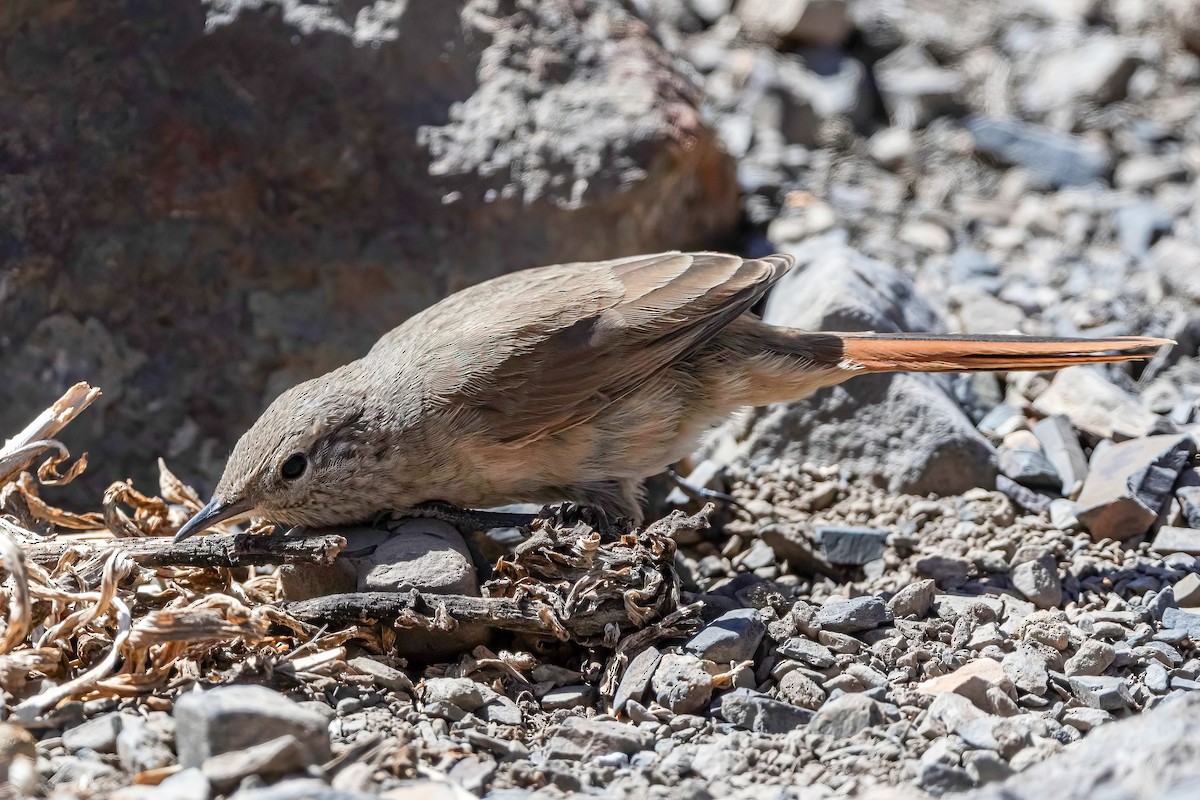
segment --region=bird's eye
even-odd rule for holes
[[[286,480],[294,480],[300,477],[304,472],[307,466],[307,458],[302,454],[297,453],[289,457],[283,464],[281,468],[281,475]]]

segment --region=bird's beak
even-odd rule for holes
[[[176,534],[173,541],[177,543],[220,523],[242,514],[248,510],[245,503],[237,502],[223,502],[215,497],[183,525]]]

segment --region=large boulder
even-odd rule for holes
[[[976,429],[955,398],[949,377],[942,374],[864,374],[798,401],[757,409],[727,426],[716,450],[746,460],[751,466],[767,464],[777,458],[826,465],[839,465],[853,474],[882,477],[892,492],[952,494],[974,487],[994,485],[996,474],[995,451]],[[797,267],[777,284],[767,304],[764,319],[772,324],[814,331],[937,332],[945,328],[935,311],[917,293],[911,282],[894,268],[860,254],[832,235],[808,241],[791,251],[797,258]]]
[[[734,225],[738,214],[734,166],[699,119],[692,87],[644,25],[617,0],[338,2],[307,0],[170,0],[164,3],[21,1],[0,9],[5,66],[0,88],[0,252],[6,265],[0,297],[5,330],[0,340],[0,430],[15,431],[75,380],[86,379],[106,390],[101,404],[71,427],[71,443],[91,450],[93,465],[83,489],[92,497],[109,481],[130,475],[152,486],[155,456],[185,456],[188,477],[211,482],[232,442],[279,390],[363,354],[379,335],[451,291],[516,268],[710,244]]]

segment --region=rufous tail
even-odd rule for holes
[[[1152,358],[1163,346],[1174,344],[1172,340],[1152,337],[1126,336],[1093,339],[1000,335],[873,334],[838,333],[843,345],[841,367],[850,371],[877,372],[905,371],[922,372],[1025,371],[1051,370],[1086,363],[1116,362]]]

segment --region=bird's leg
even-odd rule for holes
[[[528,528],[539,515],[535,514],[500,512],[460,508],[441,501],[430,501],[406,510],[403,514],[403,518],[415,518],[436,519],[449,523],[463,532],[479,530],[485,531],[497,528]]]
[[[665,472],[672,482],[687,494],[695,498],[717,501],[744,509],[745,507],[734,497],[726,493],[693,484],[678,474],[674,465],[669,465]]]

